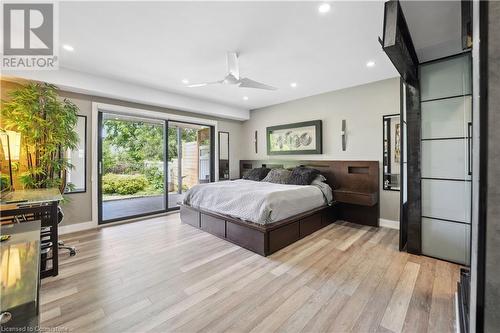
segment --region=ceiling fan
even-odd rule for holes
[[[227,52],[227,74],[224,79],[217,81],[201,83],[191,84],[186,86],[191,88],[217,84],[231,85],[235,85],[241,88],[251,88],[269,90],[277,90],[277,88],[272,86],[261,83],[245,77],[240,77],[238,61],[238,56],[236,52]]]

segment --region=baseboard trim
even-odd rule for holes
[[[90,222],[85,222],[67,225],[65,225],[59,226],[58,231],[60,235],[62,235],[86,230],[94,229],[98,227],[97,223],[96,223],[92,221],[88,221]]]
[[[82,231],[100,228],[109,227],[116,225],[124,224],[138,221],[142,220],[155,218],[169,215],[174,214],[180,212],[177,210],[172,211],[136,218],[128,219],[100,225],[93,221],[84,222],[80,223],[59,226],[58,231],[59,231],[59,235],[63,235],[77,232]]]
[[[385,219],[379,218],[379,225],[380,227],[384,227],[388,228],[395,229],[399,230],[399,221]]]

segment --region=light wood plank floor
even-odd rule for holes
[[[353,332],[454,332],[454,294],[459,269],[457,265],[425,257],[414,256],[398,251],[398,231],[389,229],[364,227],[343,222],[333,224],[269,257],[265,258],[189,226],[181,224],[178,214],[67,235],[62,238],[79,249],[75,258],[62,254],[59,277],[43,279],[41,291],[41,326],[71,332]]]

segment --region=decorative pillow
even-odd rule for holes
[[[249,180],[260,181],[266,177],[270,170],[269,168],[265,168],[261,167],[263,168],[255,168],[251,170],[245,175],[244,174],[243,179]]]
[[[312,184],[319,184],[325,182],[327,180],[323,175],[319,174],[320,175],[317,175],[315,179],[310,183]]]
[[[262,181],[267,182],[279,184],[288,184],[288,182],[292,172],[290,170],[282,169],[272,169]]]
[[[318,170],[310,168],[304,167],[298,167],[294,169],[293,169],[288,183],[290,184],[299,185],[310,185],[314,179],[318,176],[320,172]]]

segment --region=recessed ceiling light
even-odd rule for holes
[[[331,8],[330,4],[328,3],[322,3],[318,8],[319,13],[323,14],[329,12]]]
[[[64,50],[72,52],[73,50],[74,52],[74,49],[71,45],[65,44],[64,43],[63,48]]]
[[[296,88],[297,87],[297,83],[296,82],[292,82],[291,84],[290,82],[290,86],[293,88]]]
[[[244,95],[243,100],[248,100],[249,99],[246,95],[245,97]]]
[[[183,79],[182,82],[184,84],[189,84],[189,80],[187,79]]]
[[[367,67],[374,67],[375,66],[375,62],[373,61],[368,61],[366,64]]]

